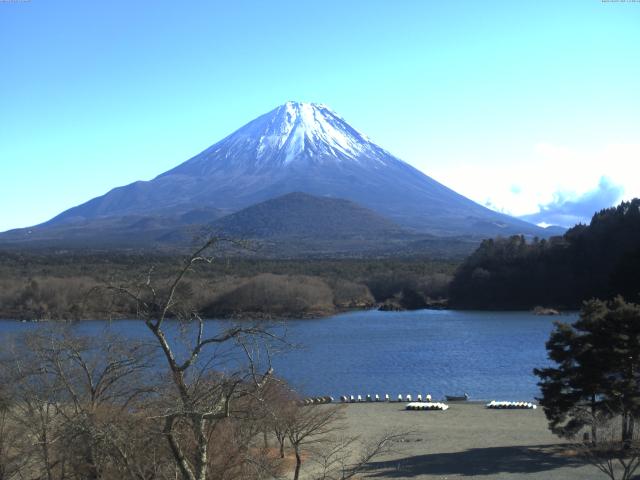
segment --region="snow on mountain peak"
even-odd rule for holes
[[[368,157],[379,157],[380,148],[371,143],[368,138],[347,124],[343,119],[327,106],[323,104],[288,101],[265,116],[267,120],[266,124],[254,125],[261,129],[256,154],[258,161],[276,156],[284,166],[304,157],[308,160],[321,157],[331,157],[335,160],[341,160],[345,157],[352,160],[360,161],[364,154]]]
[[[369,138],[352,127],[340,116],[325,104],[290,101],[255,119],[186,162],[162,175],[177,173],[198,176],[207,176],[215,172],[235,172],[234,175],[252,175],[265,171],[281,172],[290,168],[305,169],[311,166],[322,166],[355,164],[375,169],[397,162],[405,164],[374,143]]]

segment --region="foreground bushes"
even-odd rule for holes
[[[198,452],[188,417],[180,413],[186,408],[217,412],[225,395],[231,395],[233,408],[229,415],[220,415],[208,423],[206,464],[199,478],[250,479],[281,477],[290,464],[273,453],[277,444],[272,438],[271,427],[279,402],[296,405],[297,396],[287,388],[279,387],[279,397],[269,399],[268,392],[281,383],[274,378],[267,389],[243,379],[241,372],[223,375],[217,371],[197,368],[197,381],[192,383],[189,396],[198,402],[190,406],[172,389],[156,349],[148,342],[133,342],[107,333],[98,338],[78,336],[67,330],[42,330],[4,343],[0,360],[0,377],[3,387],[0,395],[0,478],[63,480],[178,479],[177,456],[165,438],[167,417],[176,415],[171,433],[182,438],[182,454],[189,464],[198,464]]]
[[[79,336],[70,329],[41,327],[25,335],[4,340],[0,353],[0,478],[31,480],[205,480],[209,479],[246,480],[288,477],[298,479],[304,463],[314,463],[314,479],[351,478],[362,472],[374,457],[386,452],[403,433],[390,433],[366,443],[344,434],[343,406],[305,405],[291,389],[253,356],[258,350],[267,353],[261,339],[265,331],[247,327],[234,327],[207,338],[199,336],[197,322],[184,322],[175,338],[167,332],[161,336],[170,344],[179,343],[195,334],[198,339],[191,350],[169,346],[171,368],[167,368],[164,349],[149,339],[134,342],[106,331],[97,337]],[[232,352],[248,352],[244,361]],[[146,325],[158,325],[146,317]],[[182,363],[191,357],[194,363]],[[203,348],[215,344],[216,348]]]

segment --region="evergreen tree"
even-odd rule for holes
[[[634,424],[634,418],[640,418],[640,391],[639,387],[640,361],[640,305],[625,302],[621,297],[617,297],[610,304],[603,323],[608,327],[609,353],[607,360],[613,367],[607,374],[607,398],[610,410],[620,414],[622,422],[622,440],[626,442],[633,438]]]
[[[589,226],[577,225],[569,230],[561,237],[551,237],[548,241],[528,242],[521,235],[484,241],[459,267],[450,286],[449,296],[450,305],[461,308],[517,309],[529,309],[538,305],[551,306],[558,308],[579,308],[582,301],[594,297],[610,299],[620,293],[632,301],[640,301],[640,278],[637,274],[640,264],[640,197],[594,214]]]
[[[579,320],[571,325],[557,323],[546,345],[549,357],[557,366],[533,370],[539,377],[542,396],[539,400],[545,411],[551,430],[558,435],[570,438],[585,427],[591,427],[592,441],[597,442],[596,426],[602,418],[620,417],[622,424],[620,441],[624,443],[631,441],[634,431],[634,419],[640,417],[640,393],[638,376],[640,372],[640,305],[625,302],[622,297],[618,297],[607,303],[600,300],[592,300],[584,303]]]

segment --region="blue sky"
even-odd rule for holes
[[[582,218],[584,206],[640,196],[640,3],[588,1],[329,1],[317,2],[111,1],[105,2],[29,0],[0,3],[0,207],[0,230],[37,224],[70,207],[131,181],[151,178],[191,157],[247,122],[289,100],[324,102],[383,147],[455,190],[494,209],[517,215],[545,213],[535,221],[551,220],[554,213]]]

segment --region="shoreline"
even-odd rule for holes
[[[367,312],[402,312],[435,311],[486,312],[500,312],[529,313],[542,317],[562,317],[579,312],[571,309],[559,310],[552,314],[544,313],[537,313],[532,309],[483,309],[459,308],[451,306],[445,307],[438,307],[434,306],[415,309],[391,309],[383,308],[384,304],[370,306],[338,309],[331,312],[291,312],[284,314],[267,314],[263,312],[242,312],[226,315],[204,318],[205,321],[215,320],[244,322],[249,321],[276,321],[299,320],[318,320],[350,313]],[[16,316],[5,316],[0,313],[0,321],[15,321],[25,323],[36,323],[55,322],[68,323],[89,321],[103,321],[135,320],[137,319],[125,316],[114,318],[98,318],[94,317],[78,318],[16,318]]]

